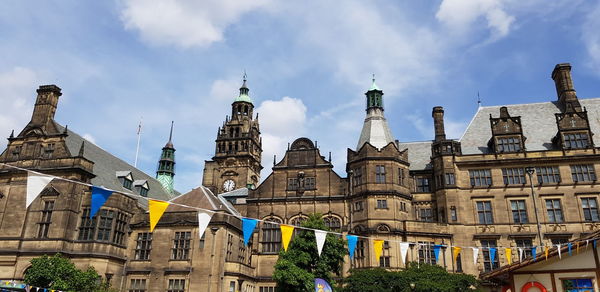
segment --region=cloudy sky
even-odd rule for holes
[[[450,137],[459,138],[476,110],[478,91],[484,106],[555,100],[556,96],[550,73],[556,63],[570,62],[579,98],[600,97],[600,4],[596,1],[570,0],[542,0],[334,1],[214,0],[39,1],[3,1],[0,18],[0,135],[9,136],[11,129],[21,130],[30,117],[37,87],[42,84],[57,84],[63,91],[56,119],[122,159],[134,163],[137,125],[143,118],[143,128],[139,167],[150,174],[154,173],[161,148],[166,142],[171,119],[175,121],[174,143],[177,149],[176,189],[184,192],[200,184],[204,161],[213,157],[216,133],[238,92],[244,70],[248,73],[250,92],[259,113],[263,140],[263,179],[270,170],[274,154],[281,158],[287,143],[302,135],[317,141],[323,155],[331,151],[337,172],[344,176],[346,148],[355,147],[364,117],[364,95],[373,73],[385,94],[386,116],[395,137],[401,141],[416,141],[433,139],[431,108],[439,104],[446,109],[446,128]]]

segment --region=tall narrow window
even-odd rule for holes
[[[548,217],[549,222],[554,223],[559,223],[563,222],[563,216],[560,201],[560,199],[547,199],[546,201],[546,205]]]
[[[385,268],[389,268],[390,266],[391,259],[390,252],[390,246],[388,241],[384,241],[383,247],[382,254],[379,259],[379,266]]]
[[[525,200],[513,200],[515,201],[511,201],[511,208],[512,212],[513,220],[514,223],[519,224],[528,223],[527,211],[526,210]]]
[[[493,218],[491,202],[489,201],[480,201],[476,203],[477,207],[477,211],[479,220],[479,224],[493,224]]]
[[[226,261],[231,262],[235,261],[234,260],[233,251],[233,242],[234,244],[233,236],[232,234],[228,234],[228,239],[226,247]]]
[[[482,251],[484,262],[484,271],[487,272],[498,268],[499,266],[499,257],[497,253],[497,250],[496,251],[492,251],[488,248],[495,248],[497,245],[496,240],[481,240]],[[491,251],[492,252],[496,253],[495,256],[494,261],[492,261],[491,255]]]
[[[261,242],[262,248],[262,252],[267,253],[278,253],[281,248],[281,233],[279,225],[277,225],[281,223],[281,220],[274,218],[270,218],[265,220],[264,224],[262,226],[262,238]],[[274,223],[268,223],[272,221]]]
[[[128,222],[128,217],[125,213],[119,212],[117,212],[116,216],[116,220],[115,231],[113,239],[113,243],[120,245],[123,245],[126,229]]]
[[[558,183],[561,181],[560,174],[558,166],[547,166],[543,167],[536,167],[536,171],[538,182],[538,184],[551,183]]]
[[[360,238],[357,242],[357,246],[355,252],[355,264],[357,268],[364,267],[365,265],[365,254],[366,244],[365,240],[361,239]]]
[[[330,230],[335,231],[339,231],[341,228],[341,221],[339,218],[332,216],[327,216],[323,218],[325,224]]]
[[[132,292],[146,292],[146,279],[131,279],[130,281],[129,290],[127,291]]]
[[[168,288],[167,292],[185,292],[185,279],[169,279]]]
[[[590,165],[571,165],[571,168],[572,178],[574,182],[579,182],[596,181],[596,177],[595,172],[594,165],[588,164]]]
[[[41,219],[39,223],[38,232],[38,238],[48,238],[48,233],[51,222],[52,214],[54,206],[54,201],[45,201],[44,204],[44,209],[42,210]]]
[[[90,208],[88,207],[83,209],[81,219],[81,224],[79,228],[79,234],[78,239],[81,240],[92,240],[94,239],[97,215],[92,218],[90,218]]]
[[[491,186],[492,184],[491,170],[489,169],[476,169],[474,170],[469,170],[470,180],[471,187],[472,186]]]
[[[381,200],[377,200],[377,207],[375,208],[380,209],[385,209],[389,208],[387,206],[387,200],[383,199]]]
[[[446,173],[444,177],[445,179],[445,185],[449,186],[454,185],[455,185],[455,177],[454,173]]]
[[[136,243],[135,256],[135,260],[149,260],[152,247],[152,233],[146,232],[141,232],[143,233],[138,233]]]
[[[503,168],[502,171],[504,184],[506,185],[517,184],[525,184],[526,182],[523,168]]]
[[[385,174],[386,176],[385,170],[385,166],[383,165],[376,165],[376,183],[386,183],[386,179]]]
[[[400,168],[398,168],[398,184],[400,185],[404,185],[405,174],[404,173],[404,169]]]
[[[191,232],[175,232],[175,236],[173,241],[173,245],[171,257],[172,260],[187,260],[189,256],[190,243],[191,239]]]
[[[585,221],[594,222],[599,221],[598,209],[597,202],[595,198],[582,198],[581,201],[582,201],[582,205],[584,217]]]
[[[102,209],[99,211],[100,217],[98,227],[97,240],[100,241],[110,241],[113,222],[114,216],[114,211],[112,210]]]
[[[353,178],[354,186],[357,186],[363,183],[362,176],[363,178],[363,172],[361,167],[354,169]]]

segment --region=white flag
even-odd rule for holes
[[[324,245],[327,233],[326,231],[318,230],[314,230],[315,234],[318,252],[319,256],[320,256]]]
[[[477,265],[478,256],[479,250],[479,248],[473,247],[472,246],[473,254],[473,260],[475,265]]]
[[[557,247],[559,259],[561,259],[561,246],[562,245],[558,244]]]
[[[523,248],[518,248],[519,257],[519,261],[522,261],[523,259]]]
[[[406,256],[407,256],[407,252],[409,248],[409,243],[407,242],[400,242],[400,250],[402,263],[405,264]]]
[[[30,205],[40,193],[50,182],[53,178],[49,176],[41,175],[35,175],[31,173],[28,173],[27,183],[26,206],[27,209]]]
[[[199,231],[198,229],[199,237],[201,239],[210,221],[213,214],[211,211],[211,213],[203,211],[198,211],[198,225]]]

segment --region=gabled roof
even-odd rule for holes
[[[169,200],[171,197],[163,188],[161,184],[156,179],[106,151],[77,134],[69,129],[67,129],[66,145],[71,155],[75,156],[78,154],[82,144],[85,141],[83,157],[94,162],[93,172],[96,176],[90,181],[94,185],[99,186],[126,193],[135,193],[134,191],[124,188],[117,178],[117,173],[130,173],[135,181],[142,180],[147,181],[149,188],[148,197],[163,200]],[[62,132],[66,128],[55,122],[56,127]],[[146,205],[145,200],[140,200],[141,205]]]
[[[553,150],[552,139],[558,131],[555,114],[561,112],[558,102],[544,102],[537,103],[506,105],[511,116],[520,116],[523,128],[523,134],[526,138],[525,145],[527,151],[548,150]],[[490,114],[494,117],[498,117],[501,106],[488,106],[480,108],[467,128],[460,140],[463,154],[481,154],[490,153],[487,144],[492,135],[490,124]],[[600,133],[600,98],[591,98],[589,99],[579,99],[581,105],[587,109],[588,113],[591,131],[596,134]],[[600,145],[600,135],[594,135],[593,140],[595,145]]]
[[[223,211],[234,215],[239,214],[232,206],[227,206],[225,199],[220,199],[216,196],[207,188],[203,186],[198,187],[184,194],[178,196],[170,200],[170,202],[176,203],[188,206],[210,210],[215,211]],[[184,207],[175,205],[172,205],[168,207],[167,211],[172,212],[177,212],[194,211],[194,209]]]
[[[431,141],[422,141],[420,142],[404,142],[398,143],[398,147],[402,152],[404,149],[408,149],[408,160],[410,164],[409,169],[412,170],[424,170],[432,168],[431,161]]]

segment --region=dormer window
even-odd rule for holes
[[[55,150],[55,144],[53,143],[48,143],[44,149],[44,157],[48,158],[52,158],[54,150]]]
[[[133,183],[133,179],[132,175],[130,171],[117,171],[116,175],[120,182],[123,187],[127,189],[131,190]]]
[[[571,132],[569,133],[564,133],[563,136],[563,145],[565,149],[579,149],[588,148],[589,144],[589,137],[587,133],[583,132]]]
[[[502,152],[517,152],[521,151],[521,140],[519,136],[513,136],[511,137],[498,137],[496,138],[497,146],[497,152],[501,153]]]
[[[15,146],[12,152],[13,158],[14,159],[19,159],[20,153],[22,149],[22,147],[20,144],[19,146]]]
[[[144,197],[147,197],[148,195],[149,188],[148,184],[146,180],[135,180],[133,184],[134,187],[136,192],[140,195]]]

